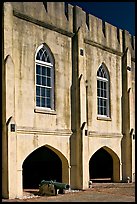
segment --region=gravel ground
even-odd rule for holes
[[[25,191],[22,199],[17,198],[15,199],[2,199],[2,202],[135,202],[135,183],[93,183],[91,188],[82,191],[80,190],[67,190],[66,189],[65,194],[59,194],[56,196],[39,196],[38,194],[38,190],[28,191],[27,190]]]

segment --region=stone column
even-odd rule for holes
[[[22,174],[23,176],[23,171],[22,166],[17,166],[17,177],[16,175],[17,179],[16,183],[17,187],[16,191],[17,189],[17,197],[20,198],[23,196],[23,178]]]
[[[132,146],[131,145],[130,128],[130,113],[129,98],[130,88],[129,90],[128,77],[129,73],[128,67],[131,67],[131,56],[129,51],[128,48],[125,51],[124,49],[124,54],[122,58],[122,131],[123,135],[122,142],[122,167],[123,181],[127,181],[127,177],[130,177],[131,179],[131,171],[132,165],[131,167],[132,159],[132,155],[131,151]]]
[[[17,175],[16,172],[16,133],[15,112],[15,70],[14,64],[12,58],[12,46],[13,24],[13,10],[10,2],[5,2],[3,6],[3,38],[4,42],[3,47],[3,56],[2,77],[3,78],[2,85],[2,138],[2,196],[5,198],[15,198],[16,196],[16,189],[17,185],[16,180]]]
[[[5,67],[4,65],[5,73],[4,79],[5,83],[5,88],[4,86],[5,94],[4,98],[5,102],[5,116],[3,114],[3,118],[5,117],[5,124],[3,124],[4,130],[3,128],[3,133],[2,137],[3,137],[2,143],[3,141],[2,148],[2,160],[3,176],[2,174],[3,182],[2,181],[3,189],[3,196],[7,198],[15,198],[16,196],[16,186],[17,188],[16,181],[16,176],[17,178],[16,171],[16,156],[17,152],[16,147],[17,138],[16,133],[15,112],[15,82],[14,69],[14,65],[12,60],[10,56],[7,56],[5,62]]]
[[[85,132],[87,129],[87,117],[86,113],[87,109],[86,104],[87,104],[86,99],[86,77],[85,60],[84,62],[85,57],[84,36],[84,28],[86,20],[85,18],[85,14],[80,7],[75,7],[73,16],[74,28],[75,35],[72,39],[72,98],[72,126],[73,134],[71,138],[71,183],[74,188],[81,189],[88,187],[89,172],[88,171],[87,157],[85,157],[85,155],[87,156],[87,147],[85,150],[85,146],[84,144],[85,140],[87,141],[85,137]]]
[[[7,154],[8,166],[7,164],[8,172],[8,184],[7,182],[8,188],[8,195],[9,199],[16,198],[17,196],[17,160],[16,162],[17,154],[16,156],[17,152],[16,143],[17,142],[16,131],[16,125],[15,121],[13,117],[11,117],[7,123]]]

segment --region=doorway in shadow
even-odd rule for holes
[[[100,148],[99,150],[94,153],[89,162],[89,170],[90,180],[92,180],[98,182],[108,182],[112,181],[113,175],[113,160],[111,156],[104,148]]]
[[[39,185],[42,180],[46,180],[50,181],[51,180],[55,180],[58,182],[62,182],[62,164],[61,160],[57,154],[46,146],[42,146],[33,152],[24,160],[23,165],[23,189],[38,189],[39,187]]]

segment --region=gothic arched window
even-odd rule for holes
[[[97,107],[98,115],[103,116],[109,117],[110,115],[109,99],[110,95],[109,97],[109,74],[107,69],[104,65],[103,63],[99,68],[97,72]]]
[[[36,52],[35,58],[36,76],[36,106],[39,107],[47,108],[53,110],[54,108],[54,67],[53,58],[51,53],[49,49],[46,45],[42,44],[43,45],[39,46]]]

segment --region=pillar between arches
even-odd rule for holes
[[[23,172],[22,168],[18,169],[17,170],[17,187],[18,185],[17,192],[17,198],[19,198],[23,197],[23,181],[22,183],[23,179]]]

